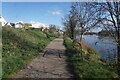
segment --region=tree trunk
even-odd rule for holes
[[[118,74],[120,78],[120,40],[117,46],[118,59],[117,66],[118,64],[117,68],[118,70]]]
[[[80,42],[81,54],[80,52],[82,60],[83,60],[82,48],[82,34],[81,34],[80,38]]]
[[[120,45],[117,46],[118,52],[118,63],[117,61],[118,67],[118,75],[120,75]]]
[[[71,39],[74,39],[74,31],[75,30],[71,29]]]
[[[74,31],[72,29],[72,33],[71,36],[73,40],[74,38]]]
[[[120,19],[118,19],[119,17],[118,15],[117,21],[118,29],[117,33],[118,41],[117,48],[118,60],[118,73],[120,79]]]

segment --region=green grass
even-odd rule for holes
[[[117,72],[116,70],[109,67],[103,64],[102,63],[100,60],[100,59],[97,54],[88,52],[89,51],[82,51],[83,55],[83,60],[80,55],[79,57],[77,53],[76,52],[76,51],[81,52],[81,49],[74,50],[72,46],[73,46],[72,43],[73,41],[68,37],[64,37],[64,43],[66,47],[67,48],[66,53],[68,57],[68,61],[70,62],[69,66],[72,72],[74,73],[75,77],[79,79],[84,78],[118,78]],[[92,50],[91,52],[93,52]]]
[[[47,32],[43,32],[39,30],[31,29],[26,30],[10,28],[11,27],[3,27],[2,30],[2,44],[3,42],[2,49],[2,70],[3,78],[7,78],[11,76],[9,75],[19,70],[23,67],[26,66],[26,65],[29,61],[31,59],[35,56],[37,56],[45,47],[50,41],[59,36],[60,35],[55,34],[51,34]],[[49,37],[50,38],[46,37],[49,35],[53,35]]]
[[[1,56],[2,52],[2,26],[0,26],[0,80],[2,77],[2,54]]]

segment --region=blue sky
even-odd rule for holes
[[[61,27],[61,29],[63,29],[62,20],[61,18],[70,11],[70,7],[72,3],[73,2],[2,2],[2,16],[9,22],[16,22],[21,21],[30,23],[28,22],[38,22],[43,23],[48,25],[50,24],[54,24]],[[93,32],[97,32],[101,30],[100,28],[97,28],[92,30]]]
[[[54,25],[62,26],[62,22],[61,19],[65,14],[69,12],[71,4],[70,2],[3,2],[2,5],[2,16],[9,22],[16,22],[20,21],[27,22],[31,22],[31,21],[44,23],[48,25],[51,24],[56,24]]]

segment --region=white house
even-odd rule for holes
[[[0,17],[0,26],[5,26],[6,25],[11,26],[11,24],[6,21],[1,15]]]
[[[31,22],[32,27],[31,25],[31,27],[36,28],[38,28],[42,30],[43,31],[46,29],[50,29],[48,28],[50,27],[42,23],[36,22]]]
[[[11,27],[18,28],[23,28],[24,27],[23,24],[24,24],[23,21],[21,21],[14,23],[9,23],[13,26]]]
[[[63,34],[64,32],[62,30],[58,29],[53,33],[56,34]]]
[[[20,22],[15,23],[15,28],[22,28],[25,27],[21,24],[24,24],[23,21],[18,21]]]

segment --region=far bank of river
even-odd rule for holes
[[[101,36],[95,35],[84,35],[83,38],[84,42],[88,45],[94,49],[98,52],[101,59],[105,59],[106,60],[107,58],[107,61],[114,62],[114,60],[117,58],[115,58],[117,55],[117,47],[115,43],[106,39],[108,37],[104,38],[99,37]],[[75,37],[78,39],[79,39],[79,36]]]

